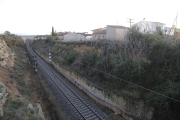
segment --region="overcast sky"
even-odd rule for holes
[[[106,27],[106,25],[120,25],[129,27],[128,18],[136,19],[134,21],[135,23],[143,20],[144,17],[146,21],[152,21],[165,23],[167,27],[171,27],[178,12],[179,13],[178,22],[178,28],[180,28],[180,0],[0,0],[0,34],[7,30],[12,33],[27,34],[50,34],[53,25],[57,32],[62,31],[88,32],[90,32],[90,30],[102,27]]]

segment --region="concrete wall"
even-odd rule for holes
[[[97,102],[106,107],[121,115],[128,120],[134,120],[134,117],[136,117],[136,120],[151,120],[153,116],[153,108],[151,107],[147,107],[140,101],[132,103],[132,100],[125,100],[121,97],[114,94],[113,93],[109,94],[104,90],[93,85],[93,83],[89,82],[84,78],[80,76],[70,69],[64,66],[54,62],[50,63],[63,75],[80,89]],[[41,57],[42,57],[49,63],[48,58],[41,55],[37,52]]]
[[[116,28],[114,28],[109,26],[108,25],[106,29],[107,39],[110,40],[116,40]]]
[[[125,40],[127,33],[128,29],[116,29],[116,40],[122,41]]]

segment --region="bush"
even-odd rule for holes
[[[126,99],[130,99],[136,101],[142,100],[146,101],[150,101],[150,105],[157,106],[159,107],[160,103],[167,103],[173,106],[177,106],[177,102],[171,101],[167,98],[147,91],[141,88],[127,83],[122,81],[121,79],[134,83],[141,86],[151,90],[156,91],[170,97],[180,100],[180,93],[179,89],[180,85],[180,68],[179,70],[180,62],[180,44],[178,41],[175,45],[171,39],[165,39],[163,34],[161,30],[157,27],[157,31],[151,34],[149,33],[144,34],[140,32],[138,28],[134,27],[128,31],[127,37],[125,41],[111,41],[107,40],[91,41],[82,41],[62,42],[58,44],[52,46],[53,50],[53,54],[58,57],[57,61],[64,65],[66,65],[84,77],[91,81],[95,84],[103,88],[108,91],[112,91],[117,94],[124,97]],[[73,49],[79,46],[84,45],[90,48],[83,52],[78,52]],[[109,74],[116,76],[120,79],[106,75]],[[178,111],[180,108],[175,108],[171,111]],[[104,74],[104,72],[108,74]]]

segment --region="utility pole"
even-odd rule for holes
[[[172,27],[173,30],[174,28],[174,37],[176,37],[176,32],[177,26],[177,22],[178,12],[177,15],[175,19],[174,20]]]
[[[135,23],[131,21],[135,19],[128,18],[129,21],[126,21],[130,23],[130,29],[131,27],[131,23]]]

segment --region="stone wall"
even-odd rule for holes
[[[108,93],[102,89],[97,87],[84,78],[79,75],[75,72],[68,68],[64,66],[54,62],[50,63],[48,57],[43,56],[41,55],[37,52],[40,56],[44,58],[47,62],[51,64],[63,75],[80,89],[97,102],[106,107],[121,115],[128,120],[132,120],[135,118],[141,120],[151,120],[153,115],[153,109],[154,108],[145,106],[141,101],[137,102],[132,102],[132,100],[126,101],[128,100],[125,100],[121,97],[114,94],[108,95]]]

